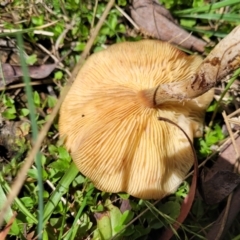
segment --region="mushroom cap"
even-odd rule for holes
[[[202,61],[199,56],[188,56],[168,43],[155,40],[142,40],[138,42],[127,42],[115,44],[108,48],[89,57],[78,74],[61,107],[59,125],[60,136],[64,138],[65,144],[80,172],[92,180],[95,186],[102,191],[111,192],[126,192],[136,197],[147,199],[159,199],[175,191],[186,175],[193,163],[193,156],[190,144],[180,129],[170,123],[158,120],[158,117],[168,118],[183,128],[191,140],[195,137],[201,135],[204,113],[206,108],[212,100],[213,92],[211,91],[195,99],[186,101],[167,101],[161,104],[153,103],[159,96],[154,96],[157,87],[161,84],[188,80],[196,71]]]

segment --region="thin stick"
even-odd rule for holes
[[[0,227],[3,225],[4,217],[8,209],[11,205],[16,197],[19,193],[22,187],[26,177],[28,169],[31,167],[35,157],[40,148],[43,141],[54,120],[67,93],[70,87],[70,85],[74,80],[82,65],[85,59],[88,55],[96,37],[108,14],[115,2],[115,0],[110,0],[106,7],[103,14],[100,19],[95,28],[92,35],[88,41],[84,50],[78,63],[75,67],[67,85],[63,90],[63,92],[52,112],[49,117],[49,120],[45,124],[39,134],[37,140],[35,144],[29,153],[27,158],[21,169],[19,171],[12,185],[11,190],[8,194],[7,199],[0,213]]]
[[[20,84],[9,85],[11,86],[0,87],[0,91],[3,91],[11,89],[21,88],[25,87],[25,84],[23,83],[18,83]],[[30,83],[31,86],[46,84],[53,83],[53,81],[49,79],[47,80],[42,80],[31,82]]]
[[[117,5],[115,5],[115,7],[128,21],[132,24],[135,29],[139,30],[140,28],[139,27],[128,14]]]

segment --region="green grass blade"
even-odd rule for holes
[[[46,224],[46,223],[52,214],[53,211],[58,204],[61,198],[68,190],[69,186],[76,177],[79,172],[74,163],[73,162],[70,166],[70,167],[59,182],[55,190],[52,194],[45,207],[44,212],[44,224]]]
[[[23,73],[23,77],[25,85],[25,90],[27,97],[28,104],[30,113],[30,116],[32,131],[33,140],[36,141],[38,135],[38,131],[35,112],[35,108],[33,98],[32,88],[31,88],[29,75],[27,66],[25,61],[23,47],[23,42],[22,35],[18,34],[17,35],[17,41],[19,48],[20,57],[21,65]],[[35,160],[38,172],[38,224],[38,235],[40,240],[42,239],[43,225],[43,211],[44,207],[43,200],[43,185],[42,172],[41,157],[39,153],[35,156]]]
[[[62,219],[61,226],[58,237],[58,240],[61,240],[64,232],[63,233],[64,229],[64,225],[66,224],[66,221],[67,217],[66,219],[68,209],[68,205],[66,202],[64,209],[63,218]]]
[[[14,202],[19,209],[19,211],[20,211],[33,222],[36,224],[38,223],[38,221],[28,210],[24,205],[19,199],[20,198],[15,198]],[[5,191],[6,192],[10,192],[11,190],[10,186],[4,181],[3,182],[1,178],[1,185]]]
[[[222,1],[215,3],[200,7],[196,8],[185,9],[185,10],[174,11],[174,15],[181,17],[182,13],[183,14],[202,12],[208,12],[212,10],[215,10],[220,8],[237,4],[239,4],[239,0],[224,0],[226,1]]]
[[[212,126],[213,124],[213,120],[215,117],[219,108],[220,104],[222,101],[222,100],[226,94],[229,90],[231,86],[238,77],[240,74],[240,68],[236,70],[235,71],[228,83],[221,95],[218,101],[217,102],[216,106],[212,115],[212,119],[209,125]]]
[[[7,198],[5,192],[4,192],[2,187],[0,184],[0,209],[2,208],[4,204],[7,200]],[[14,220],[11,227],[11,232],[16,236],[20,234],[20,230],[17,224],[16,220]],[[8,222],[14,215],[11,209],[9,207],[9,209],[6,214],[5,217],[5,221]]]
[[[240,16],[237,14],[226,13],[222,14],[214,13],[205,13],[203,14],[185,14],[181,15],[181,18],[189,18],[198,19],[215,20],[219,20],[233,22],[240,23]]]
[[[214,36],[218,37],[223,38],[227,35],[227,33],[223,33],[212,30],[213,31],[209,30],[204,30],[199,28],[195,28],[187,27],[184,26],[184,30],[185,29],[192,32],[197,32],[205,34]]]
[[[64,240],[72,240],[76,239],[76,237],[77,231],[80,225],[78,224],[77,223],[77,222],[80,218],[84,209],[87,205],[87,201],[90,196],[91,196],[94,189],[94,187],[89,190],[84,198],[80,208],[76,216],[72,225],[73,226],[65,237]]]

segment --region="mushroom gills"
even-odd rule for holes
[[[175,191],[186,175],[193,163],[193,156],[190,144],[180,129],[170,123],[158,120],[159,117],[167,118],[181,126],[188,135],[192,141],[202,133],[205,110],[211,101],[213,96],[212,90],[197,98],[189,100],[173,101],[166,98],[160,90],[162,84],[186,81],[196,72],[202,60],[197,56],[188,56],[168,43],[155,40],[143,40],[138,42],[127,42],[115,44],[107,49],[90,56],[78,74],[62,105],[60,112],[59,127],[60,136],[64,139],[65,144],[80,172],[92,180],[95,186],[105,192],[126,192],[136,197],[147,199],[159,199]]]

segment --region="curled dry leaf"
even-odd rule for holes
[[[23,76],[25,74],[23,74],[21,66],[17,66],[6,63],[2,64],[1,63],[0,86],[1,87],[5,86],[7,85],[18,80],[18,78]],[[36,79],[42,79],[46,77],[55,69],[56,65],[57,64],[43,64],[45,65],[37,66],[29,66],[28,69],[29,73],[29,77]]]
[[[226,147],[220,154],[218,158],[211,169],[206,170],[204,169],[201,174],[200,179],[200,188],[202,196],[206,203],[211,204],[215,204],[220,202],[226,197],[238,186],[240,182],[240,178],[239,174],[233,172],[234,165],[236,160],[236,156],[232,142],[231,144]],[[240,135],[236,139],[236,143],[240,150]]]
[[[231,33],[222,40],[219,43],[210,53],[203,61],[200,65],[196,73],[183,81],[174,83],[163,84],[159,86],[158,90],[158,94],[162,95],[162,103],[168,101],[173,101],[187,99],[192,99],[197,97],[208,91],[210,89],[215,86],[216,83],[220,81],[229,74],[230,74],[240,66],[240,26],[237,26]]]
[[[234,221],[238,215],[240,211],[240,206],[239,202],[240,196],[240,184],[234,191],[232,197],[229,208],[226,206],[221,213],[218,218],[213,224],[209,230],[206,236],[206,239],[213,239],[217,240],[222,239],[227,239],[223,237],[225,236],[225,235],[229,229],[233,224]],[[227,217],[225,214],[227,210]]]
[[[164,7],[157,3],[152,0],[133,0],[131,11],[131,15],[134,20],[140,28],[142,32],[152,36],[155,38],[170,42],[181,46],[188,49],[193,49],[203,53],[206,42],[192,35],[183,29],[175,22],[169,11],[164,8]]]

